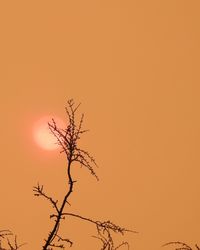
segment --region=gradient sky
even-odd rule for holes
[[[163,243],[170,241],[184,241],[192,244],[199,243],[200,207],[199,196],[200,156],[199,152],[200,144],[200,120],[199,116],[200,98],[199,72],[200,60],[200,1],[172,0],[163,1],[153,0],[125,0],[25,1],[1,1],[0,6],[0,71],[1,157],[1,173],[0,192],[1,202],[0,225],[1,229],[10,229],[18,235],[20,241],[29,243],[23,249],[35,250],[41,247],[50,227],[49,215],[51,211],[49,203],[33,196],[32,188],[39,181],[50,195],[60,198],[66,189],[65,168],[65,157],[57,152],[47,152],[41,149],[34,143],[32,131],[34,123],[44,115],[59,116],[65,120],[65,106],[68,99],[72,98],[81,103],[80,112],[85,112],[85,127],[90,129],[89,133],[83,137],[82,145],[94,155],[99,165],[97,172],[101,182],[97,182],[85,169],[76,166],[73,171],[74,178],[78,180],[70,201],[72,205],[68,210],[99,220],[108,219],[125,227],[139,231],[137,235],[127,235],[133,249],[139,250],[150,249],[158,250]],[[89,237],[95,234],[94,227],[72,219],[63,223],[63,232],[75,242],[74,249],[95,249],[96,239]]]

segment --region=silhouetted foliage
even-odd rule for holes
[[[27,243],[25,243],[19,244],[17,241],[17,236],[13,234],[10,230],[0,230],[0,250],[16,250],[20,248],[21,247]]]
[[[175,250],[200,250],[200,249],[197,244],[196,244],[194,248],[191,248],[190,246],[183,242],[177,241],[173,242],[169,242],[163,245],[164,247],[166,246],[170,246],[175,247]]]
[[[61,202],[52,198],[52,197],[46,194],[42,185],[39,184],[33,188],[34,194],[36,196],[41,196],[48,200],[54,209],[54,214],[50,214],[50,218],[54,219],[54,223],[52,229],[45,240],[45,244],[43,246],[43,250],[51,250],[55,248],[60,248],[64,249],[67,244],[70,248],[74,243],[69,239],[64,238],[59,235],[59,230],[61,223],[61,221],[65,219],[65,216],[72,216],[92,223],[96,226],[97,232],[97,236],[93,236],[100,240],[102,244],[101,250],[115,250],[125,245],[129,248],[128,242],[122,242],[120,245],[116,246],[114,244],[112,233],[119,233],[123,235],[126,231],[131,231],[120,227],[109,221],[102,222],[93,220],[79,215],[64,212],[66,206],[69,202],[69,198],[72,193],[74,185],[74,181],[71,173],[71,168],[73,163],[79,163],[83,167],[89,170],[90,174],[96,178],[96,180],[100,180],[99,179],[94,169],[97,165],[95,159],[91,156],[89,152],[79,147],[78,143],[83,133],[88,131],[82,129],[84,115],[82,114],[78,123],[76,119],[76,114],[80,104],[76,106],[75,105],[72,99],[67,102],[66,112],[68,120],[68,126],[64,129],[58,127],[54,119],[48,124],[51,132],[56,138],[57,142],[61,149],[61,153],[65,153],[67,161],[67,166],[66,171],[68,179],[68,190],[63,198]]]
[[[138,233],[119,226],[109,220],[105,221],[99,221],[76,214],[67,212],[65,211],[67,203],[69,205],[69,199],[73,191],[74,184],[75,182],[71,173],[71,169],[74,162],[78,163],[89,171],[91,175],[95,177],[98,182],[99,179],[95,170],[97,166],[95,159],[91,156],[89,152],[79,147],[78,143],[82,135],[89,130],[82,130],[84,116],[83,113],[77,123],[76,114],[80,104],[75,107],[73,100],[69,100],[65,109],[67,114],[68,122],[66,129],[59,128],[54,119],[48,123],[50,131],[57,138],[57,142],[61,149],[61,153],[65,154],[67,161],[66,173],[68,180],[68,190],[61,201],[56,200],[50,196],[44,191],[44,187],[38,183],[37,185],[33,187],[34,196],[43,197],[50,203],[54,210],[54,213],[50,215],[50,219],[54,219],[54,223],[52,228],[48,235],[42,248],[44,250],[53,250],[57,248],[65,249],[66,246],[71,247],[73,246],[73,242],[69,239],[61,236],[59,233],[61,223],[65,218],[67,216],[73,217],[93,224],[96,228],[97,235],[93,236],[101,242],[101,250],[116,250],[124,246],[129,250],[129,242],[124,241],[117,245],[115,244],[113,234],[119,234],[123,235],[127,232],[131,232]],[[17,241],[17,236],[13,234],[10,230],[0,230],[0,250],[17,250],[27,243],[19,244]],[[161,247],[170,247],[176,250],[200,250],[199,246],[196,243],[193,248],[183,242],[175,241],[166,243]]]

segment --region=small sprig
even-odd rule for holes
[[[20,248],[24,245],[27,243],[18,244],[17,240],[17,236],[13,234],[10,230],[0,230],[0,250],[16,250]]]
[[[35,185],[33,188],[33,191],[35,196],[41,196],[45,198],[50,201],[51,205],[52,203],[53,208],[55,208],[57,212],[59,212],[58,205],[57,207],[58,200],[54,201],[56,200],[52,199],[53,198],[45,194],[45,192],[43,190],[43,185],[40,186],[39,182],[36,187]]]
[[[126,245],[129,250],[129,246],[128,242],[123,242],[117,246],[115,248],[112,233],[112,232],[117,233],[124,235],[125,232],[139,233],[136,231],[134,231],[123,228],[119,226],[108,220],[109,221],[100,222],[102,221],[96,221],[92,219],[81,216],[76,214],[70,213],[62,213],[64,214],[62,215],[75,217],[80,219],[83,220],[87,221],[96,225],[97,232],[97,236],[92,236],[97,239],[98,239],[102,242],[102,246],[101,250],[109,249],[110,250],[116,250],[125,245]]]
[[[176,247],[175,250],[200,250],[199,246],[196,244],[195,245],[195,249],[192,248],[187,244],[183,242],[177,241],[173,241],[175,242],[170,242],[166,243],[163,245],[161,246],[163,247],[168,246],[172,246],[174,245]]]

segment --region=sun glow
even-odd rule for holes
[[[33,132],[34,139],[37,145],[43,149],[46,150],[55,150],[59,148],[59,145],[57,144],[57,140],[54,135],[53,135],[49,129],[48,122],[51,122],[53,117],[56,123],[59,128],[64,128],[64,123],[60,118],[53,116],[44,116],[36,122],[34,127]]]

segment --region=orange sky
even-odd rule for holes
[[[51,211],[48,203],[33,196],[32,188],[38,181],[45,186],[46,192],[60,198],[66,189],[65,170],[65,157],[57,152],[47,152],[42,150],[34,143],[32,132],[34,122],[44,115],[55,115],[65,119],[64,107],[68,98],[73,98],[82,104],[80,111],[85,113],[85,126],[91,130],[83,138],[82,143],[95,157],[100,167],[97,172],[101,182],[96,182],[85,169],[75,168],[73,174],[78,181],[71,199],[70,210],[95,219],[108,219],[121,225],[140,232],[138,235],[127,235],[132,249],[140,250],[149,249],[159,249],[163,243],[176,240],[188,242],[190,244],[199,243],[200,208],[199,195],[199,167],[200,159],[199,155],[200,127],[199,109],[200,103],[199,93],[200,29],[200,1],[172,0],[164,1],[156,0],[136,1],[132,0],[36,1],[0,1],[0,61],[1,105],[0,109],[1,119],[1,175],[0,190],[1,198],[0,229],[8,228],[17,234],[20,240],[29,244],[22,249],[36,250],[40,249],[50,227],[49,215]],[[87,224],[71,220],[63,225],[63,232],[75,242],[74,249],[95,249],[96,239],[89,237],[95,234],[95,230]]]

